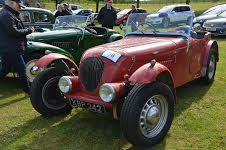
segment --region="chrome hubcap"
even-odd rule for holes
[[[212,77],[213,77],[215,69],[215,56],[213,55],[211,55],[210,62],[209,61],[209,66],[208,71],[209,69],[208,76],[210,80]]]
[[[33,65],[34,66],[38,59],[34,59],[26,63],[26,74],[29,82],[33,82],[33,81],[36,76],[36,74],[35,76],[32,72]]]
[[[141,111],[140,116],[139,123],[140,129],[142,133],[145,137],[150,138],[155,136],[160,133],[164,126],[167,120],[168,114],[168,105],[167,101],[165,97],[161,95],[155,95],[148,99],[147,101],[143,107]]]

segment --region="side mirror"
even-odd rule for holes
[[[197,32],[202,30],[202,28],[200,24],[198,23],[196,23],[195,25],[194,23],[193,30]]]

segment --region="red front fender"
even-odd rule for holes
[[[45,69],[49,64],[55,60],[59,60],[61,59],[65,60],[67,64],[69,64],[70,67],[75,67],[78,71],[78,66],[75,64],[73,60],[72,60],[68,57],[64,55],[56,53],[52,53],[48,54],[39,59],[35,64],[35,66],[40,67],[38,68],[43,68]]]
[[[131,80],[131,84],[134,85],[136,83],[144,84],[145,83],[150,83],[154,81],[156,81],[157,76],[162,72],[167,71],[171,77],[171,78],[174,84],[174,82],[173,77],[169,69],[165,66],[157,62],[156,63],[153,68],[150,63],[144,65],[134,72],[132,75],[129,79],[130,82]]]

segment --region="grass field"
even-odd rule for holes
[[[17,79],[14,79],[11,74],[0,83],[0,94],[4,94],[4,97],[0,98],[0,150],[47,150],[73,150],[135,150],[137,149],[127,142],[120,130],[119,121],[113,120],[112,115],[108,114],[103,115],[99,114],[95,114],[82,109],[74,109],[70,115],[64,116],[59,116],[51,118],[45,118],[35,111],[31,105],[29,98],[25,99]],[[217,65],[215,80],[212,85],[203,85],[198,81],[194,81],[181,87],[177,88],[178,103],[175,107],[175,116],[171,128],[163,141],[150,149],[155,150],[163,150],[161,149],[172,150],[225,150],[226,144],[226,63],[226,39],[220,38],[216,38],[219,45],[219,58],[220,60]],[[197,6],[198,9],[201,5]]]
[[[202,12],[203,12],[207,9],[215,5],[216,5],[216,3],[210,2],[196,2],[192,3],[192,1],[190,4],[195,11],[196,15],[198,15]],[[143,8],[147,10],[147,12],[155,12],[159,10],[161,8],[167,4],[145,4],[141,3],[140,6],[140,8]],[[91,10],[96,11],[96,4],[94,3],[84,3],[74,2],[73,4],[81,5],[83,8],[88,9],[93,9]],[[131,8],[131,5],[133,4],[113,4],[113,7],[116,7],[122,9],[120,10]],[[53,11],[55,10],[55,3],[45,3],[45,8],[50,10]],[[105,5],[104,3],[100,3],[99,5],[99,9]],[[169,3],[166,5],[174,4],[178,4],[176,3]]]

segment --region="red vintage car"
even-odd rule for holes
[[[176,94],[176,88],[198,78],[206,83],[210,83],[214,81],[216,65],[219,59],[218,54],[218,45],[216,41],[211,40],[210,33],[206,32],[198,31],[196,27],[192,28],[192,18],[188,24],[188,21],[173,23],[167,27],[154,25],[146,21],[145,17],[140,16],[143,20],[136,21],[137,15],[130,15],[124,38],[120,40],[88,49],[82,56],[79,69],[72,60],[60,54],[49,54],[41,58],[36,64],[36,68],[44,70],[34,79],[31,89],[31,102],[33,106],[38,112],[44,116],[51,116],[70,112],[72,108],[80,107],[95,112],[101,113],[112,112],[115,119],[120,119],[120,123],[123,134],[129,142],[136,146],[145,147],[149,147],[161,141],[167,133],[173,120],[174,114],[174,105],[177,101]],[[55,60],[61,61],[68,65],[64,68],[47,68]],[[187,13],[181,16],[194,18],[191,13]],[[154,16],[165,17],[169,16],[160,14]],[[148,14],[137,14],[146,16]]]
[[[132,10],[133,9],[126,9],[124,10],[123,10],[117,13],[117,18],[115,24],[118,25],[122,24],[125,25],[129,15],[130,15],[130,14]],[[146,9],[138,8],[137,9],[137,13],[147,13]]]

